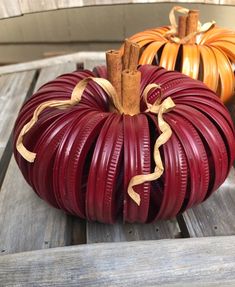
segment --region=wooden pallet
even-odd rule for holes
[[[12,155],[11,133],[18,112],[26,97],[30,96],[39,86],[63,73],[70,72],[76,69],[76,63],[71,61],[58,64],[50,59],[50,64],[39,69],[34,65],[24,71],[21,63],[21,71],[0,76],[0,182],[1,186],[0,199],[0,286],[177,286],[235,286],[235,212],[235,171],[233,167],[224,185],[208,200],[199,206],[193,208],[177,218],[146,225],[118,223],[114,225],[92,223],[67,215],[61,211],[53,208],[36,196],[23,178]],[[103,59],[99,54],[97,60],[84,60],[85,68],[101,63]],[[234,109],[235,104],[231,104],[230,108]]]

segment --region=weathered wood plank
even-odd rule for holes
[[[9,139],[13,125],[20,109],[27,95],[29,89],[35,75],[34,71],[29,72],[17,73],[16,74],[1,76],[0,79],[0,120],[1,124],[0,129],[0,159],[1,159],[7,143]]]
[[[55,0],[45,1],[35,0],[37,1],[27,0],[20,0],[21,10],[22,14],[35,13],[33,12],[46,11],[54,10],[58,9],[57,1]]]
[[[81,1],[75,0],[57,0],[59,1],[53,0],[47,1],[33,0],[35,1],[29,0],[2,0],[2,3],[0,7],[0,18],[6,18],[37,12],[49,11],[53,10],[70,8],[83,7],[98,6],[102,5],[123,4],[139,4],[143,3],[144,4],[150,3],[179,2],[183,2],[180,0],[130,0],[93,0],[85,1],[79,0]],[[182,1],[185,3],[212,4],[229,5],[235,5],[235,0],[195,0],[193,1],[187,0]]]
[[[87,55],[87,58],[83,60],[84,64],[84,68],[86,69],[93,70],[93,68],[96,66],[102,65],[106,65],[105,54],[105,52],[97,52],[97,54],[100,54],[100,57],[89,57],[89,55]],[[101,53],[103,53],[104,57],[101,56]]]
[[[4,254],[54,247],[66,245],[67,219],[64,213],[49,206],[35,195],[30,186],[28,186],[20,172],[14,158],[12,158],[0,193],[0,251]]]
[[[114,225],[103,224],[94,222],[87,222],[87,243],[110,242],[128,241],[147,240],[163,239],[172,238],[177,238],[181,237],[180,230],[176,220],[163,221],[160,221],[154,224],[127,224],[117,223]]]
[[[13,126],[16,119],[19,111],[21,107],[34,80],[35,71],[28,72],[18,73],[10,75],[5,75],[0,77],[0,132],[0,185],[1,187],[2,180],[9,162],[12,150],[11,144],[9,141]]]
[[[74,63],[83,62],[87,60],[92,60],[96,61],[101,62],[105,60],[105,53],[103,52],[76,52],[78,53],[74,53],[66,55],[55,57],[39,60],[17,64],[14,64],[0,67],[0,75],[13,73],[22,71],[26,71],[31,70],[43,68],[50,66],[68,63]]]
[[[66,63],[60,64],[59,64],[43,68],[40,73],[37,81],[35,87],[34,91],[35,91],[41,86],[47,82],[54,79],[58,76],[62,74],[68,73],[73,71],[76,70],[76,62],[71,63],[64,62]]]
[[[187,229],[186,233],[191,237],[231,235],[235,235],[235,207],[234,209],[235,201],[235,171],[234,166],[230,172],[229,176],[221,187],[208,200],[201,204],[189,210],[183,214],[179,224],[183,231],[185,226]]]
[[[222,5],[235,5],[235,0],[219,0],[219,4]]]
[[[210,286],[235,286],[235,246],[234,244],[235,236],[229,237],[220,237],[168,240],[116,243],[112,243],[80,245],[75,247],[66,247],[7,255],[0,257],[0,275],[2,287],[9,286],[55,286],[59,287],[66,286],[173,286],[197,286],[201,286],[205,287]]]
[[[49,206],[35,195],[31,188],[27,185],[16,164],[14,158],[12,158],[4,180],[0,194],[0,250],[4,253],[14,253],[29,250],[33,250],[53,247],[62,246],[69,244],[71,240],[72,226],[70,219],[61,211],[53,208]],[[75,64],[66,64],[68,65],[49,67],[42,70],[39,76],[36,88],[46,82],[54,78],[62,73],[71,71],[75,69]]]
[[[8,18],[22,15],[19,0],[1,0],[0,7],[0,19],[3,18]]]

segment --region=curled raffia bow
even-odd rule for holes
[[[187,14],[189,13],[189,9],[180,6],[177,6],[173,7],[169,14],[169,18],[171,25],[171,29],[165,33],[165,37],[169,38],[169,39],[175,43],[180,44],[184,44],[188,42],[191,38],[207,31],[213,27],[214,27],[216,22],[214,21],[208,22],[202,25],[200,21],[198,21],[198,24],[197,31],[189,34],[183,38],[181,39],[178,37],[177,36],[178,31],[177,30],[178,26],[176,20],[175,13],[176,11],[183,14]]]
[[[38,119],[40,114],[47,108],[55,108],[64,109],[75,105],[79,103],[81,99],[83,93],[89,81],[93,81],[102,87],[112,101],[115,108],[122,114],[125,113],[122,106],[118,99],[117,94],[113,86],[108,80],[100,78],[89,77],[80,81],[75,87],[69,100],[53,100],[42,103],[36,108],[31,119],[28,123],[24,125],[18,137],[16,142],[16,146],[17,150],[26,161],[33,163],[36,157],[36,153],[30,151],[24,146],[23,141],[24,135],[34,126]],[[160,104],[158,99],[153,105],[147,102],[147,95],[150,90],[154,88],[159,88],[160,86],[156,84],[150,84],[144,89],[143,96],[147,105],[147,109],[146,112],[150,112],[158,115],[158,122],[159,128],[162,133],[157,139],[155,143],[154,150],[154,160],[156,164],[154,172],[150,174],[144,175],[137,175],[132,178],[129,183],[127,192],[134,202],[138,205],[140,205],[140,198],[139,194],[134,191],[133,186],[143,183],[147,181],[152,181],[158,179],[163,173],[164,169],[159,150],[160,146],[167,142],[170,137],[172,133],[170,126],[164,121],[163,117],[163,113],[170,111],[175,105],[173,101],[170,97],[167,98]]]
[[[79,82],[74,88],[70,99],[66,100],[52,100],[41,103],[35,110],[31,119],[26,125],[24,125],[17,139],[16,146],[17,150],[22,156],[25,159],[29,162],[34,162],[36,157],[36,153],[31,152],[27,150],[23,143],[23,137],[34,125],[38,120],[39,115],[47,108],[55,108],[64,109],[75,105],[79,103],[81,99],[83,93],[89,81],[94,81],[103,88],[112,101],[116,109],[121,113],[123,113],[123,109],[121,104],[118,100],[115,89],[109,81],[103,78],[87,77]]]
[[[148,93],[151,89],[156,88],[162,89],[159,85],[154,83],[147,85],[143,93],[143,96],[147,106],[147,110],[144,112],[150,112],[158,115],[158,125],[161,132],[162,132],[155,142],[153,154],[154,160],[156,165],[153,173],[144,175],[137,175],[132,178],[129,183],[128,188],[128,194],[137,205],[140,205],[140,195],[134,191],[133,187],[137,185],[142,184],[145,182],[157,180],[159,178],[160,178],[164,171],[163,163],[162,162],[159,148],[169,140],[172,134],[172,131],[170,127],[167,122],[165,122],[163,118],[163,114],[169,111],[176,106],[171,98],[172,97],[168,97],[160,104],[161,98],[157,99],[153,104],[148,103],[147,98]]]

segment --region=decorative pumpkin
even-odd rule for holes
[[[63,75],[44,85],[23,105],[16,122],[14,132],[14,152],[16,160],[25,178],[39,196],[53,206],[80,217],[107,223],[114,223],[118,217],[122,217],[124,221],[141,223],[170,218],[203,201],[224,182],[234,159],[234,128],[229,114],[219,98],[201,82],[192,79],[180,73],[149,65],[140,66],[137,71],[137,60],[134,52],[136,48],[133,44],[129,57],[129,70],[121,71],[121,55],[115,51],[107,53],[108,67],[96,67],[93,72],[86,70]],[[103,78],[107,76],[113,85]]]
[[[198,11],[188,9],[176,6],[170,11],[170,20],[171,26],[161,27],[140,32],[129,38],[130,41],[137,43],[141,48],[141,54],[139,64],[157,64],[169,70],[177,70],[195,79],[203,81],[206,85],[220,96],[223,102],[228,101],[234,92],[234,76],[232,64],[235,64],[235,32],[215,26],[215,22],[207,23],[203,25],[198,21]],[[188,16],[179,16],[178,26],[176,23],[175,10]]]

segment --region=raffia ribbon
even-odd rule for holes
[[[24,125],[19,135],[17,140],[16,145],[17,150],[26,161],[33,163],[36,157],[36,153],[30,151],[24,146],[23,141],[24,136],[35,124],[38,120],[39,116],[45,109],[50,108],[55,108],[64,109],[75,105],[79,103],[81,99],[83,93],[89,81],[93,81],[102,87],[112,101],[114,106],[121,114],[125,113],[121,104],[118,99],[116,91],[110,82],[105,79],[99,78],[89,77],[80,81],[75,87],[69,100],[55,100],[47,101],[39,105],[35,110],[31,119],[28,123]],[[158,122],[159,128],[162,133],[158,138],[155,143],[154,150],[154,160],[156,164],[154,172],[150,174],[146,175],[138,175],[133,177],[130,181],[127,192],[134,202],[138,205],[140,205],[140,198],[139,194],[134,191],[133,187],[139,184],[141,184],[147,181],[152,181],[158,179],[163,173],[164,169],[159,150],[160,146],[167,142],[170,137],[172,133],[170,126],[164,121],[163,117],[163,113],[170,111],[175,105],[171,98],[169,97],[160,104],[159,99],[152,105],[147,102],[147,95],[150,90],[154,88],[160,88],[160,86],[156,84],[149,84],[145,89],[143,93],[144,98],[146,102],[148,109],[145,111],[158,114]]]
[[[147,109],[146,112],[150,112],[158,115],[158,124],[159,128],[162,133],[160,135],[157,139],[154,146],[154,154],[153,152],[154,160],[156,165],[153,173],[144,175],[137,175],[132,178],[129,183],[128,188],[128,194],[139,207],[141,201],[140,196],[137,192],[134,191],[133,187],[142,183],[157,180],[163,174],[164,170],[163,164],[162,162],[159,148],[168,141],[172,134],[172,131],[170,127],[167,122],[165,122],[163,118],[163,114],[172,110],[175,106],[173,101],[170,97],[166,98],[160,105],[160,98],[156,100],[153,105],[147,102],[147,96],[149,91],[154,88],[162,88],[158,85],[153,83],[148,85],[143,92],[143,96],[147,105]]]
[[[94,81],[103,88],[112,101],[114,106],[120,113],[124,112],[121,104],[119,101],[115,90],[111,83],[107,80],[102,78],[88,77],[79,82],[75,87],[69,100],[52,100],[41,103],[35,110],[31,119],[28,123],[24,125],[17,139],[16,146],[17,150],[22,156],[25,159],[29,162],[34,162],[36,157],[36,153],[30,151],[24,146],[23,142],[23,138],[26,133],[33,127],[38,120],[39,115],[47,108],[55,108],[64,109],[75,105],[79,103],[81,99],[83,93],[89,81]]]
[[[189,9],[179,6],[174,6],[170,12],[169,14],[169,18],[171,25],[171,29],[165,33],[165,36],[169,38],[170,38],[170,40],[178,44],[184,44],[188,42],[189,40],[195,36],[205,32],[212,28],[215,24],[216,22],[214,21],[208,22],[202,25],[200,21],[198,21],[198,27],[196,32],[191,33],[183,38],[181,39],[175,35],[177,35],[177,30],[178,26],[176,20],[175,13],[176,11],[183,14],[187,14],[189,13]]]

